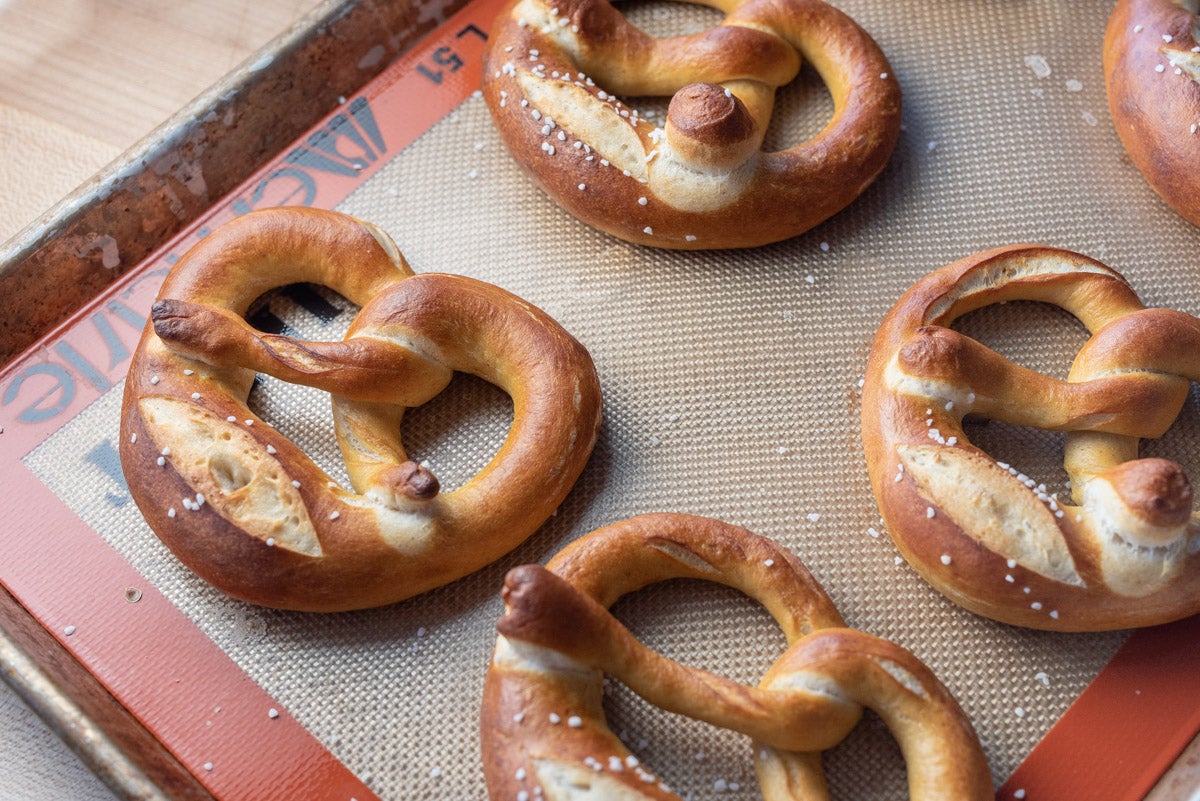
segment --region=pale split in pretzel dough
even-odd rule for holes
[[[609,674],[654,705],[747,735],[755,741],[754,765],[766,801],[827,797],[820,752],[836,746],[857,724],[865,707],[876,711],[896,738],[906,762],[910,797],[927,801],[984,801],[994,794],[988,766],[970,722],[944,686],[913,654],[887,641],[847,628],[821,587],[793,554],[745,529],[709,518],[661,513],[638,516],[601,528],[570,544],[543,568],[531,565],[510,570],[502,594],[505,610],[485,684],[481,721],[484,770],[491,800],[544,798],[550,801],[678,801],[679,796],[634,756],[607,726],[602,704],[604,674]],[[668,659],[642,645],[608,610],[618,597],[650,584],[674,578],[704,579],[733,587],[763,604],[781,626],[789,646],[755,688]]]
[[[587,350],[545,313],[502,289],[466,277],[429,273],[415,275],[388,236],[374,226],[335,212],[300,207],[256,211],[222,225],[184,255],[168,275],[132,361],[123,398],[120,456],[130,492],[155,534],[193,571],[231,596],[273,607],[317,611],[352,609],[391,603],[448,583],[490,563],[522,542],[553,514],[583,470],[596,440],[602,415],[598,377]],[[448,385],[455,370],[475,374],[511,395],[514,421],[500,450],[480,472],[453,491],[443,491],[430,470],[408,459],[399,431],[404,410],[426,403]],[[332,427],[352,486],[341,487],[290,440],[252,412],[246,403],[256,371],[332,393]],[[313,342],[257,331],[244,318],[252,303],[267,291],[297,282],[325,286],[361,307],[342,342]]]
[[[586,223],[633,243],[673,249],[701,249],[757,246],[795,236],[831,217],[858,197],[886,166],[900,133],[901,92],[895,74],[873,39],[848,16],[820,0],[735,0],[707,3],[726,15],[720,27],[688,36],[653,38],[632,25],[606,0],[513,0],[499,14],[490,36],[483,69],[483,92],[500,135],[519,164],[559,204]],[[834,116],[815,138],[772,153],[762,148],[778,89],[795,79],[804,61],[813,66],[831,93]],[[664,126],[652,124],[620,98],[671,97]]]
[[[1007,623],[1049,630],[1105,630],[1165,623],[1200,611],[1200,537],[1191,484],[1179,465],[1161,458],[1138,458],[1139,439],[1161,437],[1181,410],[1191,382],[1200,378],[1200,320],[1182,312],[1146,308],[1119,273],[1080,254],[1037,245],[1017,245],[968,256],[919,280],[895,305],[879,328],[869,359],[863,393],[863,438],[872,485],[886,525],[901,554],[936,588],[967,609]],[[1091,333],[1063,382],[1019,366],[950,327],[966,311],[1012,300],[1034,300],[1057,305],[1076,316]],[[975,447],[962,430],[968,415],[1065,433],[1065,464],[1073,496],[1072,502],[1045,492],[1035,480]]]

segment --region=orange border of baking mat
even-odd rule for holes
[[[1169,624],[1136,631],[1001,787],[996,799],[1025,799],[1029,801],[1057,801],[1061,799],[1087,799],[1091,801],[1135,801],[1144,797],[1200,730],[1200,615]]]
[[[483,41],[502,0],[477,0],[458,13],[278,158],[257,172],[186,231],[0,373],[0,440],[5,461],[0,463],[0,496],[10,523],[0,530],[0,582],[220,800],[269,798],[376,799],[374,795],[190,621],[29,472],[19,459],[120,381],[163,275],[179,254],[219,223],[257,207],[291,204],[331,208],[478,88]],[[1136,632],[999,790],[998,799],[1124,801],[1141,798],[1200,729],[1200,616],[1175,624]],[[121,476],[113,476],[113,493],[125,491]],[[127,588],[140,590],[140,600],[128,602]]]
[[[502,0],[476,0],[451,18],[274,161],[261,169],[158,253],[145,261],[0,373],[0,500],[7,520],[0,532],[0,583],[220,801],[317,798],[333,801],[377,801],[377,796],[233,662],[222,650],[31,473],[21,459],[124,378],[129,359],[166,270],[179,254],[219,223],[255,208],[291,203],[332,208],[384,164],[479,88],[482,47]],[[112,496],[131,503],[121,475],[113,475]]]

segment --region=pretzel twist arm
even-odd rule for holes
[[[913,798],[978,801],[991,798],[991,780],[983,754],[968,721],[944,687],[906,650],[845,628],[821,589],[795,558],[775,560],[785,551],[745,530],[716,521],[682,515],[651,514],[603,527],[576,541],[554,557],[547,568],[526,565],[509,572],[502,594],[506,610],[497,625],[500,634],[487,678],[481,717],[485,769],[491,797],[498,800],[526,793],[569,800],[590,797],[679,800],[638,763],[606,727],[601,702],[603,673],[609,673],[657,706],[753,736],[759,743],[756,764],[766,801],[827,798],[818,751],[836,745],[859,720],[864,704],[878,710],[893,728],[908,760]],[[789,647],[757,687],[747,687],[712,673],[674,663],[642,645],[606,608],[619,595],[652,582],[684,575],[741,588],[774,611],[798,602],[796,610],[776,616],[789,635]]]
[[[971,402],[957,407],[961,414],[971,413],[1012,424],[1059,431],[1090,430],[1150,438],[1161,436],[1174,421],[1186,399],[1188,381],[1169,374],[1153,373],[1141,368],[1090,380],[1060,381],[1014,363],[980,343],[953,330],[924,325],[913,332],[888,371],[886,380],[894,390],[914,396],[919,403],[946,403],[945,395],[973,396]],[[939,431],[947,428],[939,414]]]
[[[651,699],[661,708],[747,735],[781,750],[798,751],[822,750],[838,744],[861,718],[861,705],[848,699],[791,686],[785,691],[748,687],[705,670],[684,666],[645,647],[601,605],[549,571],[531,565],[510,571],[502,591],[507,607],[496,628],[502,635],[549,648],[569,658],[612,675],[642,697]]]
[[[630,518],[602,528],[557,553],[546,566],[607,609],[622,595],[661,581],[682,577],[718,582],[758,600],[780,626],[789,644],[820,628],[845,626],[844,621],[818,582],[795,555],[771,541],[722,521],[685,514],[658,513]]]
[[[293,337],[257,331],[241,317],[228,310],[168,298],[155,302],[151,315],[155,333],[176,352],[215,367],[236,367],[263,373],[288,382],[304,385],[363,401],[389,402],[414,407],[426,403],[449,384],[452,373],[447,367],[423,357],[411,349],[384,340],[355,338],[340,342],[303,341]]]
[[[1083,381],[1114,374],[1136,371],[1174,376],[1188,382],[1200,380],[1200,319],[1181,311],[1151,307],[1124,314],[1094,332],[1075,357],[1068,380]]]
[[[185,256],[190,266],[188,270],[172,270],[163,282],[160,298],[186,298],[195,303],[226,309],[243,317],[253,302],[271,290],[299,282],[332,287],[352,303],[361,306],[392,285],[414,273],[389,236],[372,223],[307,207],[280,207],[244,215],[218,226]]]

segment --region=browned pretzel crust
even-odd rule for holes
[[[815,579],[793,555],[768,540],[721,521],[683,515],[653,514],[637,517],[594,531],[555,556],[546,568],[527,566],[510,571],[502,593],[507,607],[497,626],[500,634],[486,681],[480,718],[484,767],[490,799],[557,799],[679,800],[608,729],[602,707],[602,675],[610,674],[650,702],[668,710],[747,734],[756,741],[754,763],[766,801],[827,797],[819,753],[838,744],[857,723],[865,706],[875,710],[888,725],[906,758],[911,798],[927,801],[983,801],[993,794],[987,763],[971,725],[947,690],[919,660],[898,646],[847,627]],[[676,663],[646,648],[607,611],[620,595],[672,577],[702,579],[734,587],[762,603],[784,630],[789,647],[756,687],[747,687],[710,673]]]
[[[1112,13],[1106,31],[1103,62],[1110,110],[1117,133],[1134,164],[1165,202],[1193,224],[1200,225],[1200,3],[1195,0],[1120,0]]]
[[[586,350],[546,314],[500,288],[460,276],[413,273],[388,236],[372,225],[330,211],[288,208],[251,213],[221,226],[188,252],[167,277],[130,367],[123,403],[120,456],[131,493],[154,532],[194,572],[232,596],[273,607],[318,611],[354,609],[391,603],[450,582],[490,563],[523,541],[552,514],[577,479],[597,438],[601,412],[598,378]],[[404,410],[425,403],[447,386],[454,371],[473,373],[506,391],[513,399],[514,421],[507,438],[488,466],[456,490],[442,493],[431,471],[408,460],[399,435]],[[339,486],[302,451],[248,408],[247,399],[256,371],[331,392],[337,436],[353,489]],[[243,318],[253,301],[271,289],[302,282],[327,286],[362,307],[342,342],[310,342],[256,331]]]
[[[627,241],[664,248],[699,249],[757,246],[799,235],[846,207],[879,175],[889,159],[899,135],[901,96],[898,82],[880,48],[851,18],[820,0],[736,0],[705,2],[727,14],[721,26],[695,35],[656,39],[635,28],[606,0],[514,0],[496,18],[485,57],[482,89],[500,134],[517,161],[555,201],[583,221]],[[832,119],[815,138],[781,152],[761,150],[777,88],[796,78],[803,58],[813,65],[829,89],[835,109]],[[615,96],[672,96],[665,127],[650,124]]]
[[[1158,624],[1200,612],[1200,546],[1191,485],[1179,465],[1161,458],[1138,459],[1139,438],[1161,437],[1182,408],[1191,381],[1200,378],[1200,320],[1182,312],[1145,308],[1120,274],[1083,255],[1041,246],[1019,245],[974,254],[924,277],[899,300],[879,329],[868,364],[863,397],[863,438],[872,485],[886,524],[901,554],[936,588],[967,609],[1007,623],[1052,630],[1105,630]],[[972,309],[1016,299],[1048,302],[1073,313],[1093,335],[1078,354],[1066,381],[1055,380],[1016,365],[949,326],[958,317]],[[969,415],[1066,433],[1065,459],[1074,505],[1051,495],[1016,467],[998,462],[968,442],[961,423]]]

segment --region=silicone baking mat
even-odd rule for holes
[[[1124,273],[1148,304],[1200,311],[1199,232],[1166,209],[1127,162],[1108,120],[1099,53],[1109,5],[1095,2],[839,2],[882,45],[905,92],[904,133],[887,171],[849,209],[809,233],[777,245],[746,251],[675,253],[632,246],[581,225],[539,192],[505,153],[477,91],[480,55],[497,2],[472,4],[211,211],[210,215],[0,374],[3,498],[11,520],[0,533],[4,585],[220,798],[483,798],[477,705],[501,607],[497,590],[509,567],[547,560],[560,546],[606,523],[653,510],[720,517],[782,542],[810,566],[850,625],[899,643],[925,660],[960,701],[983,740],[1001,798],[1138,798],[1198,729],[1196,620],[1140,633],[1052,634],[1005,627],[966,613],[938,596],[898,559],[874,508],[859,440],[860,380],[876,324],[911,282],[945,263],[986,247],[1031,240],[1087,253]],[[338,208],[387,229],[418,272],[459,272],[497,284],[544,308],[589,348],[601,376],[606,408],[601,436],[586,472],[554,519],[502,561],[452,585],[391,607],[350,614],[308,615],[260,609],[225,598],[178,564],[148,530],[122,482],[115,443],[124,369],[162,275],[186,248],[222,221],[250,209],[288,203]],[[620,602],[615,610],[645,641],[675,658],[753,683],[784,647],[766,614],[730,590],[680,581],[655,587]],[[693,799],[758,797],[745,739],[654,711],[615,683],[606,697],[613,728],[666,783]],[[503,439],[512,409],[502,392],[462,376],[437,400],[405,418],[405,445],[450,487],[484,465]],[[1023,363],[1061,376],[1087,334],[1068,317],[1032,303],[973,313],[961,327]],[[826,760],[835,799],[903,796],[903,761],[879,720],[871,716]],[[255,410],[299,442],[336,478],[342,479],[324,396],[267,379],[254,390]],[[271,296],[254,318],[316,340],[339,338],[355,310],[335,295],[307,288]],[[1064,483],[1059,438],[993,424],[970,431],[985,448],[1056,490]],[[780,148],[819,129],[832,106],[819,81],[809,73],[783,94],[770,142]],[[720,17],[706,9],[652,2],[621,6],[637,23],[659,35],[706,27]],[[1194,397],[1179,424],[1153,449],[1196,467],[1200,430]],[[662,112],[661,102],[646,99],[643,116]]]

